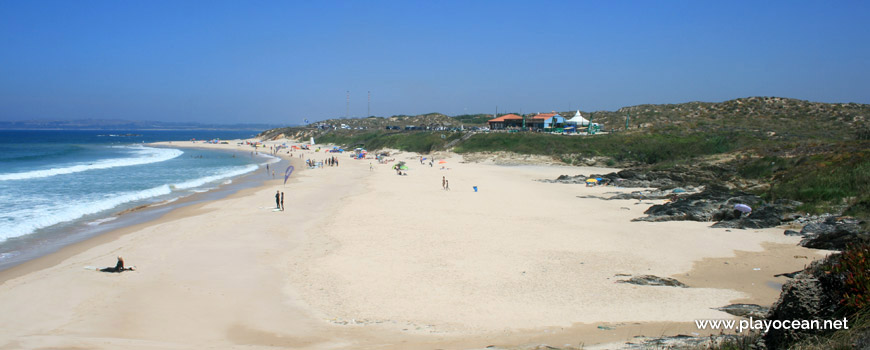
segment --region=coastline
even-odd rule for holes
[[[255,347],[334,348],[475,348],[496,345],[606,343],[632,340],[635,335],[687,334],[694,325],[679,313],[690,309],[692,316],[729,317],[697,301],[712,297],[715,303],[744,300],[763,302],[779,292],[739,282],[748,277],[777,280],[758,276],[753,266],[779,273],[805,261],[783,261],[782,257],[800,251],[810,259],[819,257],[818,252],[793,246],[793,239],[771,230],[723,230],[707,228],[705,223],[625,223],[642,210],[640,205],[575,198],[578,193],[603,193],[614,188],[583,188],[570,185],[531,183],[535,176],[548,176],[584,168],[510,167],[461,163],[461,156],[448,159],[451,170],[412,167],[410,176],[398,177],[385,164],[370,173],[367,161],[340,160],[339,168],[303,170],[298,157],[293,159],[296,170],[287,183],[287,212],[271,212],[273,191],[282,181],[273,179],[222,198],[175,208],[159,218],[100,235],[0,273],[0,307],[10,311],[0,318],[7,325],[15,315],[19,322],[0,338],[0,344],[15,344],[23,348],[82,345],[93,348]],[[689,291],[655,287],[614,284],[615,271],[675,277],[690,285]],[[116,275],[83,271],[82,265],[111,264],[115,255],[123,255],[138,271]],[[553,209],[568,203],[578,213],[594,211],[578,220],[566,220]],[[690,245],[696,252],[666,248],[656,242],[666,239]],[[452,192],[437,188],[441,175],[450,176]],[[31,296],[50,301],[38,306],[17,304]],[[413,164],[416,154],[402,153],[394,158]],[[675,313],[663,313],[663,305],[685,305]],[[559,203],[553,207],[537,206],[536,197]],[[721,270],[722,261],[740,262],[726,265],[736,270]],[[68,300],[54,301],[60,293],[70,293]],[[512,216],[494,215],[500,209]],[[648,231],[635,236],[638,227]],[[306,156],[325,157],[311,151]],[[63,292],[51,288],[67,285]]]
[[[60,223],[55,227],[44,228],[36,232],[23,236],[10,238],[5,244],[5,253],[13,253],[12,257],[4,259],[0,264],[0,272],[4,271],[31,260],[37,259],[71,245],[76,244],[109,232],[157,219],[166,213],[177,208],[202,201],[218,199],[244,188],[252,187],[265,180],[266,176],[259,176],[258,172],[254,171],[221,180],[230,182],[216,185],[205,190],[198,190],[188,194],[183,194],[163,201],[142,204],[132,207],[120,206],[115,209],[92,215],[88,218],[79,218],[70,222]],[[234,153],[240,150],[234,149],[211,149],[220,152]],[[152,142],[149,146],[166,147]]]

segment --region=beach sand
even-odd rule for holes
[[[409,163],[409,176],[399,176],[385,164],[338,155],[340,166],[306,170],[303,159],[291,158],[296,170],[285,186],[280,178],[222,199],[178,208],[158,219],[105,234],[0,273],[0,349],[82,348],[95,349],[287,348],[306,349],[473,349],[494,345],[509,348],[545,344],[561,347],[633,341],[635,336],[719,333],[695,329],[693,320],[734,318],[713,308],[737,302],[772,304],[786,278],[772,275],[797,270],[825,253],[795,246],[799,239],[782,235],[782,229],[730,230],[709,228],[710,222],[630,222],[656,201],[580,199],[631,189],[546,183],[533,180],[611,171],[604,169],[559,166],[502,166],[463,162],[461,156],[449,155],[446,164],[420,165],[417,153],[398,153],[390,157]],[[616,282],[626,276],[647,274],[677,278],[691,288],[640,286]],[[98,273],[84,266],[112,266],[119,254],[138,270],[119,274]],[[207,147],[251,151],[247,146],[173,142],[173,147]],[[285,211],[274,211],[276,190],[285,191]],[[303,156],[321,161],[328,155],[306,150]],[[449,180],[451,191],[442,190],[442,176]]]

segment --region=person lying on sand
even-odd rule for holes
[[[122,257],[118,255],[118,260],[116,266],[114,267],[109,267],[100,269],[98,268],[99,271],[104,272],[119,273],[125,271],[132,271],[136,268],[135,267],[131,267],[127,268],[124,267],[124,261]]]

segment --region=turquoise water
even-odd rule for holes
[[[258,155],[253,157],[247,147],[235,152],[157,147],[151,147],[144,144],[157,141],[221,138],[225,139],[246,138],[253,136],[254,132],[184,131],[52,131],[0,131],[0,262],[15,255],[14,251],[1,249],[4,242],[25,238],[31,235],[48,235],[62,236],[68,231],[64,228],[84,227],[114,220],[117,213],[127,209],[160,202],[168,202],[229,183],[236,177],[256,171],[261,166],[277,159]]]

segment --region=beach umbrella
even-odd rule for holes
[[[589,179],[587,179],[586,182],[589,183],[597,183],[598,181],[598,180],[591,178]]]
[[[440,159],[439,164],[443,164],[447,163],[446,160],[441,160]]]
[[[286,183],[289,177],[293,171],[294,169],[293,165],[289,166],[288,167],[285,171],[285,178],[284,183],[286,186]]]
[[[742,212],[743,213],[749,213],[753,210],[748,205],[742,204],[737,204],[734,206],[734,210],[735,209]]]

